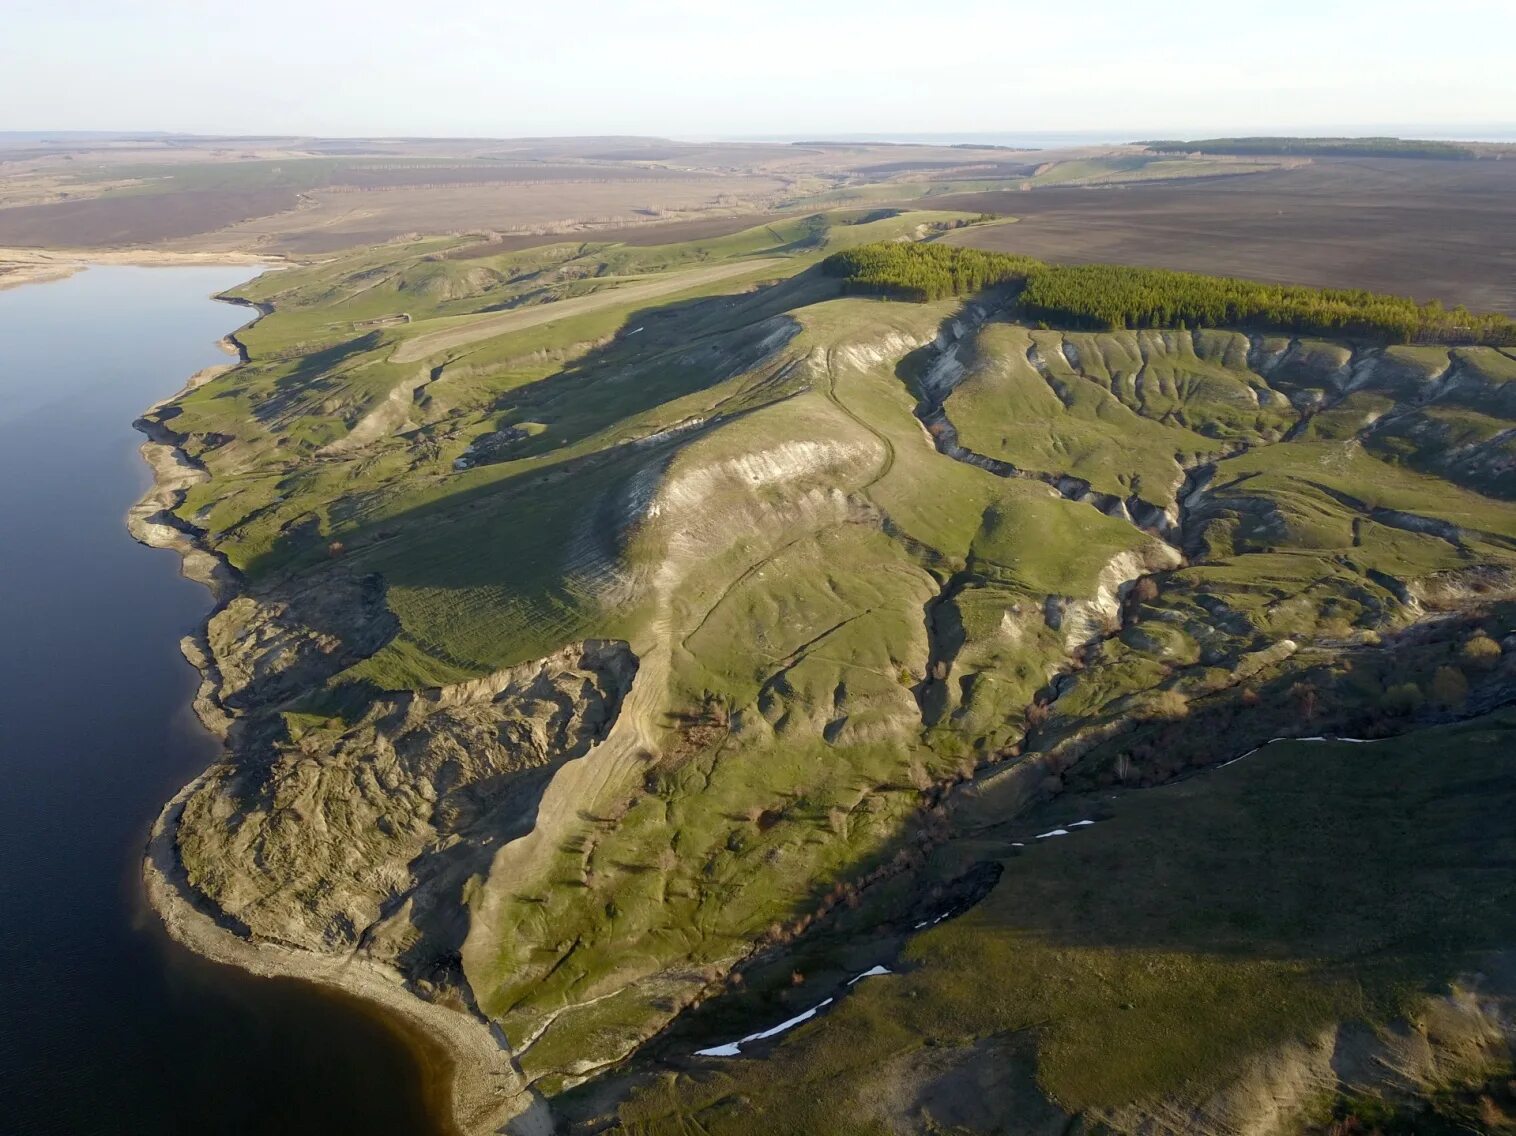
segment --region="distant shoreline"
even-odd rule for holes
[[[93,265],[148,267],[174,267],[227,265],[254,268],[276,267],[289,263],[286,258],[250,253],[216,252],[184,252],[143,249],[95,250],[20,248],[0,248],[0,290],[4,290],[65,279]]]

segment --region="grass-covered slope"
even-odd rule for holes
[[[550,1098],[591,1077],[571,1111],[612,1115],[633,1085],[628,1125],[708,1109],[706,1076],[677,1084],[666,1115],[643,1080],[592,1080],[675,1022],[673,1037],[703,1038],[748,1010],[780,1010],[884,937],[952,995],[957,1034],[1019,1070],[1006,1089],[1035,1114],[1129,1117],[1244,1074],[1250,1059],[1390,997],[1350,998],[1287,956],[1217,965],[1201,937],[1128,959],[1072,958],[1036,929],[1084,908],[1044,912],[1048,890],[1005,898],[1027,805],[1064,793],[1163,783],[1277,735],[1349,728],[1379,735],[1497,704],[1511,693],[1511,663],[1500,642],[1516,561],[1510,458],[1512,357],[1493,347],[1399,347],[1223,329],[1086,331],[1030,326],[1005,291],[905,305],[846,293],[825,258],[974,221],[954,213],[822,213],[712,240],[658,248],[568,244],[508,254],[441,241],[262,276],[241,294],[267,314],[240,334],[250,361],[178,398],[147,424],[204,471],[174,512],[239,574],[242,593],[212,619],[201,647],[210,684],[201,710],[232,728],[233,752],[187,800],[177,845],[192,885],[248,936],[394,964],[416,993],[497,1023],[533,1093]],[[1257,1027],[1229,1033],[1199,1011],[1151,1069],[1089,1030],[1043,1045],[1036,992],[990,997],[952,970],[971,956],[1027,959],[1077,1006],[1092,967],[1159,967],[1167,1022],[1247,992],[1284,999]],[[866,1048],[892,1069],[938,1028],[924,1009]],[[989,894],[986,906],[910,945],[910,926]],[[1111,1069],[1089,1092],[1066,1079],[1094,1061]],[[962,925],[993,939],[938,956]],[[961,263],[950,291],[982,286],[974,261]],[[852,1098],[827,1088],[818,1125]],[[1346,947],[1333,972],[1356,982]]]
[[[631,1132],[882,1134],[901,1132],[1065,1132],[1076,1115],[1093,1131],[1132,1131],[1144,1111],[1132,1102],[1170,1100],[1150,1131],[1252,1131],[1272,1108],[1283,1129],[1364,1108],[1368,1099],[1509,1077],[1509,1051],[1496,1024],[1516,993],[1510,962],[1513,831],[1505,818],[1516,786],[1510,713],[1369,745],[1297,742],[1269,746],[1241,763],[1160,788],[1071,799],[945,844],[925,871],[945,873],[967,860],[1000,865],[999,883],[970,913],[912,935],[879,939],[874,948],[895,973],[849,987],[825,1017],[737,1059],[680,1060],[639,1085],[609,1130]],[[1505,1131],[1480,1113],[1477,1097],[1462,1115],[1439,1116],[1413,1104],[1405,1131]],[[746,1007],[756,1024],[786,1016],[781,1005]],[[1038,840],[1037,834],[1091,818],[1095,823]],[[1339,1105],[1337,1074],[1353,1087]],[[785,1000],[797,1007],[819,999],[806,993]],[[827,966],[820,954],[795,965]]]

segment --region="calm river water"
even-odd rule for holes
[[[197,959],[168,941],[142,902],[137,872],[141,848],[161,804],[213,758],[216,746],[187,710],[196,678],[176,645],[209,611],[208,593],[178,576],[177,556],[135,545],[123,527],[124,512],[149,484],[131,420],[201,367],[227,361],[214,342],[248,314],[208,297],[250,276],[250,268],[99,268],[65,280],[0,292],[0,1118],[4,1132],[119,1135],[429,1134],[420,1061],[398,1036],[354,1004],[294,982],[260,980]]]

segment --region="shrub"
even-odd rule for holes
[[[1389,687],[1381,697],[1381,707],[1388,713],[1398,716],[1407,716],[1419,710],[1425,701],[1420,687],[1414,682],[1406,682]]]
[[[1464,661],[1482,669],[1489,669],[1499,661],[1502,655],[1502,647],[1494,640],[1482,632],[1476,634],[1463,644],[1460,654]]]
[[[1309,683],[1301,682],[1293,685],[1290,690],[1291,697],[1295,704],[1297,711],[1302,718],[1309,720],[1315,718],[1318,706],[1319,694],[1315,686]]]
[[[1450,666],[1443,666],[1438,668],[1432,680],[1432,694],[1437,702],[1450,709],[1460,709],[1465,705],[1468,695],[1468,684],[1466,678],[1458,668]]]
[[[1189,699],[1183,694],[1174,690],[1166,690],[1158,693],[1144,709],[1142,716],[1150,720],[1175,721],[1187,717],[1189,713]]]

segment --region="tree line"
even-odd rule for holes
[[[1324,289],[1119,265],[1051,265],[1024,256],[933,244],[896,242],[867,245],[834,254],[824,262],[824,270],[844,280],[844,290],[926,302],[1002,286],[1017,287],[1022,311],[1027,318],[1094,330],[1226,327],[1370,338],[1405,343],[1516,345],[1516,322],[1505,316],[1358,290]]]
[[[970,293],[1011,282],[1022,283],[1035,270],[1046,266],[1033,258],[930,243],[876,242],[835,253],[822,263],[826,273],[843,278],[845,290],[927,302]]]
[[[1361,157],[1393,157],[1468,160],[1477,158],[1477,153],[1470,147],[1447,141],[1403,139],[1390,137],[1331,137],[1309,138],[1281,137],[1244,137],[1188,141],[1162,140],[1141,143],[1151,152],[1241,156],[1260,155],[1307,155]]]

